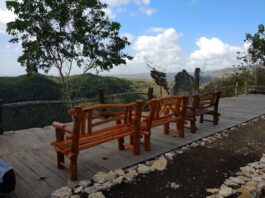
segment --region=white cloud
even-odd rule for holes
[[[146,59],[150,61],[154,64],[163,68],[167,71],[178,71],[182,69],[182,63],[183,59],[182,50],[178,43],[179,39],[182,37],[182,33],[178,33],[175,29],[171,28],[167,28],[169,29],[164,29],[164,31],[155,35],[144,35],[137,37],[132,47],[135,52],[134,59],[128,62],[126,66],[120,66],[111,71],[113,73],[139,73],[148,72],[148,68],[146,66]],[[121,72],[125,70],[127,72]]]
[[[224,43],[224,42],[217,38],[210,38],[202,37],[197,40],[196,44],[199,48],[199,49],[190,54],[188,65],[191,66],[197,67],[198,66],[205,70],[210,70],[221,69],[226,67],[230,67],[237,64],[237,52],[239,51],[243,51],[245,47],[241,46],[232,46],[228,44]]]
[[[153,28],[149,28],[147,32],[154,33],[161,33],[165,31],[165,28],[157,27],[151,27]]]
[[[0,23],[0,36],[2,34],[6,34],[6,25],[4,23]]]
[[[133,60],[129,61],[125,67],[125,65],[114,68],[110,73],[139,73],[148,72],[148,68],[146,66],[146,60],[150,60],[154,64],[163,68],[168,72],[176,72],[185,69],[192,72],[196,67],[200,67],[203,70],[216,70],[231,67],[238,64],[237,58],[237,51],[246,51],[248,45],[246,44],[239,46],[228,45],[218,38],[212,38],[202,37],[197,40],[196,44],[199,48],[190,54],[185,54],[182,50],[179,41],[183,34],[178,32],[172,28],[165,29],[157,27],[147,30],[153,34],[151,35],[143,35],[136,38],[132,46],[132,50],[135,52]],[[157,33],[154,36],[153,33]]]
[[[152,15],[155,11],[153,8],[149,7],[149,5],[151,2],[151,0],[103,0],[101,1],[109,5],[109,7],[112,11],[112,13],[119,12],[127,12],[132,16],[134,16],[138,14],[134,11],[128,10],[130,9],[125,8],[126,5],[131,4],[136,4],[138,8],[140,11],[141,12],[147,15]],[[112,15],[115,16],[115,14]]]
[[[142,13],[143,13],[150,16],[150,15],[154,14],[155,11],[156,10],[149,7],[141,7],[140,9]]]
[[[149,2],[152,0],[142,0],[143,3],[147,5],[151,3]]]
[[[128,40],[131,44],[133,42],[134,38],[134,36],[132,34],[128,33],[122,33],[121,36],[123,36],[127,37]]]
[[[6,34],[6,23],[7,23],[11,21],[15,20],[16,15],[12,12],[7,10],[5,7],[5,2],[3,1],[1,1],[0,6],[0,34]]]
[[[15,15],[13,12],[7,10],[1,9],[0,10],[0,23],[7,23],[14,20],[16,16]]]
[[[115,18],[115,14],[110,8],[106,8],[105,10],[104,8],[104,11],[106,14],[110,19],[114,19]]]

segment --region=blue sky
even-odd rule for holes
[[[163,67],[167,72],[176,72],[180,70],[185,69],[192,71],[196,67],[201,67],[202,70],[212,70],[225,68],[237,63],[236,58],[236,51],[245,51],[247,47],[243,41],[246,33],[255,33],[257,29],[258,24],[265,23],[265,0],[162,0],[103,0],[110,5],[106,11],[111,19],[121,23],[121,33],[130,39],[131,45],[125,50],[135,58],[126,65],[117,67],[110,72],[114,74],[121,73],[136,73],[147,72],[146,60],[150,60],[156,65]],[[8,43],[9,38],[5,33],[5,23],[13,18],[12,14],[8,13],[5,9],[4,0],[0,0],[0,55],[1,65],[0,76],[10,76],[19,75],[25,73],[23,68],[15,61],[21,52],[21,47]],[[57,70],[51,70],[50,74],[57,75]],[[77,73],[81,71],[74,68],[73,73]]]

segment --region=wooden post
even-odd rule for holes
[[[247,94],[247,82],[245,81],[244,86],[244,90],[246,96]]]
[[[162,91],[163,92],[161,85],[160,87],[160,97],[164,96],[163,95]]]
[[[104,92],[102,88],[99,88],[98,91],[99,100],[100,104],[105,104],[105,99]],[[103,108],[102,110],[101,108],[101,112],[105,112],[107,110]]]
[[[235,96],[238,96],[238,82],[236,82],[235,89]]]
[[[199,94],[200,78],[200,68],[195,68],[194,79],[194,86],[196,94]]]
[[[3,101],[4,100],[0,99],[0,135],[3,134]]]
[[[153,98],[153,89],[154,88],[150,87],[148,89],[148,100],[154,99]]]
[[[104,93],[102,88],[99,88],[98,91],[99,101],[101,104],[105,104],[105,100]]]

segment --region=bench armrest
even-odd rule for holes
[[[68,133],[72,134],[73,130],[73,125],[72,124],[68,124],[57,122],[56,121],[52,123],[52,126],[57,129],[60,129]]]

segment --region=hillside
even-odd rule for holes
[[[58,100],[62,99],[62,87],[59,83],[59,78],[55,77],[38,74],[34,74],[30,76],[24,75],[16,77],[0,77],[0,97],[6,103],[39,100]],[[71,76],[69,80],[71,97],[72,99],[83,98],[87,98],[96,97],[99,88],[103,88],[105,93],[105,94],[109,94],[130,92],[134,92],[143,87],[144,89],[148,87],[148,83],[142,82],[136,83],[132,80],[128,80],[115,77],[104,77],[91,74],[88,74],[84,76],[77,75]]]
[[[234,73],[235,69],[233,68],[224,68],[226,69],[218,70],[214,70],[202,71],[201,74],[201,78],[200,80],[202,84],[205,84],[216,78],[220,78],[227,74],[229,75],[233,73]],[[115,74],[111,75],[113,76],[125,79],[145,80],[150,80],[152,79],[149,73],[138,73],[136,74]],[[168,81],[174,80],[174,76],[178,73],[168,72],[166,73],[167,79]],[[192,72],[188,72],[193,76],[194,75]],[[109,76],[108,74],[107,76]]]

